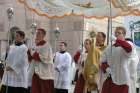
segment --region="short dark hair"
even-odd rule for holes
[[[46,34],[46,30],[42,28],[38,28],[37,31],[41,31],[45,36]]]
[[[67,43],[65,42],[60,42],[60,43],[64,44],[65,47],[67,47]]]
[[[20,35],[22,38],[23,36],[23,40],[25,37],[25,33],[22,31],[16,31],[16,33]]]

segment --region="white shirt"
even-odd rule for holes
[[[28,78],[27,74],[28,64],[27,48],[23,43],[22,45],[18,46],[13,45],[11,46],[10,47],[10,48],[7,59],[6,63],[7,61],[6,65],[11,67],[14,70],[12,71],[5,71],[2,79],[2,84],[5,85],[11,86],[14,87],[22,87],[27,88],[28,84]]]
[[[55,62],[54,60],[55,68],[59,70],[60,71],[55,70],[55,80],[54,85],[55,83],[55,88],[62,89],[70,89],[71,85],[71,76],[70,78],[71,72],[70,73],[71,69],[71,64],[72,60],[71,56],[68,52],[62,53],[64,54],[57,52],[55,56]]]

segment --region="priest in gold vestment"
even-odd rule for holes
[[[75,93],[90,93],[92,91],[98,91],[98,82],[96,82],[100,80],[98,80],[99,78],[98,74],[99,72],[99,62],[102,51],[104,50],[106,46],[104,44],[106,37],[106,35],[102,32],[98,32],[97,36],[96,37],[96,43],[94,39],[90,40],[88,38],[89,43],[90,42],[87,49],[85,46],[87,52],[87,56],[83,63],[84,63],[84,66],[83,66],[81,74],[80,73],[79,78],[76,84],[76,86],[74,92]],[[86,40],[84,44],[85,44],[86,47]]]

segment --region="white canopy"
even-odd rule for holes
[[[31,10],[37,13],[38,15],[50,17],[61,17],[72,14],[79,15],[84,15],[86,17],[94,17],[99,18],[110,17],[110,8],[112,12],[111,15],[111,17],[122,16],[131,14],[136,15],[140,15],[140,0],[22,0],[18,0],[19,2],[24,4]],[[111,1],[111,3],[109,2]]]

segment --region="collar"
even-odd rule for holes
[[[37,46],[41,46],[45,44],[46,42],[47,41],[43,40],[36,44]]]
[[[86,53],[88,53],[87,49],[85,52]]]
[[[106,45],[103,44],[96,44],[97,47],[102,47]]]
[[[67,51],[61,51],[59,53],[63,54]]]
[[[15,45],[18,46],[22,45],[24,43],[22,42],[15,42]]]

